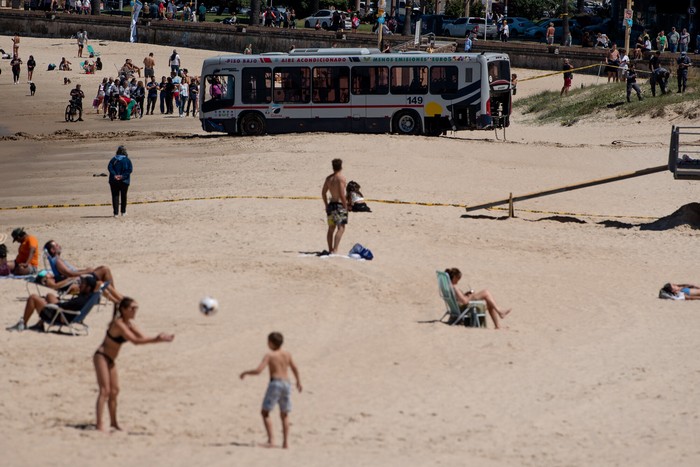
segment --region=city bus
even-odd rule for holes
[[[200,103],[200,120],[204,131],[253,136],[266,134],[318,132],[385,133],[439,135],[451,130],[483,130],[508,127],[511,110],[510,58],[504,53],[382,53],[377,49],[296,49],[289,53],[267,53],[259,55],[223,55],[204,60],[201,76]]]

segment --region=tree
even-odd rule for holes
[[[260,0],[251,0],[250,7],[250,13],[249,24],[253,26],[259,25],[259,18],[260,14],[261,4]]]

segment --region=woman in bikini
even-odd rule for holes
[[[498,308],[490,292],[486,289],[476,292],[473,290],[462,292],[457,288],[457,284],[463,275],[460,270],[456,268],[449,268],[444,271],[449,275],[456,299],[460,307],[465,306],[471,301],[476,300],[482,300],[486,301],[487,309],[494,323],[496,329],[501,329],[499,318],[504,319],[511,311],[510,309],[502,311]]]
[[[117,396],[119,391],[118,378],[115,361],[122,344],[128,341],[136,345],[161,342],[171,342],[175,335],[162,333],[154,337],[145,337],[133,322],[138,306],[134,299],[125,296],[119,304],[115,304],[113,318],[108,327],[104,341],[95,353],[93,359],[95,367],[99,389],[96,407],[96,428],[101,431],[106,431],[103,425],[103,408],[107,402],[111,421],[110,426],[117,430],[121,430],[117,420]]]

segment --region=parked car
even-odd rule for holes
[[[309,28],[314,28],[317,21],[320,23],[321,28],[326,29],[330,29],[332,25],[332,19],[334,11],[325,9],[320,10],[313,15],[304,19],[304,27]],[[350,18],[347,14],[344,24],[345,29],[350,30],[352,26]]]
[[[483,29],[486,22],[484,18],[471,17],[467,18],[457,18],[454,22],[444,24],[442,34],[449,37],[465,37],[468,32],[475,32],[478,36],[483,38]],[[494,24],[488,24],[486,27],[486,37],[492,39],[498,38],[498,27]]]
[[[525,32],[524,38],[530,40],[535,40],[539,42],[544,41],[546,37],[546,32],[549,26],[549,23],[553,23],[555,28],[555,38],[554,36],[555,43],[559,43],[563,38],[563,19],[553,18],[555,19],[545,19],[541,21],[534,27],[527,29]],[[572,35],[572,38],[581,38],[581,29],[575,19],[569,19],[569,29]]]
[[[528,19],[523,17],[507,17],[506,20],[509,27],[509,34],[511,38],[515,38],[524,35],[525,31],[530,28],[535,26],[535,23]]]
[[[606,19],[598,24],[587,26],[582,29],[582,32],[588,32],[594,45],[595,43],[595,38],[598,32],[604,33],[619,46],[624,45],[625,30],[619,22],[612,23],[610,19]],[[645,28],[643,26],[636,24],[632,24],[630,36],[630,47],[634,47],[638,36],[644,32]],[[656,34],[652,35],[651,31],[647,29],[651,38],[655,38]]]

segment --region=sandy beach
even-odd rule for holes
[[[102,73],[44,71],[65,56],[78,68],[76,40],[21,38],[21,59],[35,55],[37,95],[31,97],[23,64],[21,85],[13,85],[8,60],[1,60],[0,91],[0,233],[22,226],[43,244],[52,239],[63,245],[63,257],[78,267],[110,265],[118,289],[141,303],[137,321],[147,334],[175,333],[173,343],[141,346],[125,344],[117,361],[121,385],[118,416],[127,430],[107,435],[94,431],[94,407],[97,391],[92,357],[113,314],[110,305],[94,310],[86,320],[91,332],[85,337],[0,331],[0,447],[4,465],[121,466],[125,465],[482,466],[699,465],[700,366],[697,362],[700,303],[658,300],[658,290],[666,281],[699,283],[698,225],[671,226],[663,219],[700,197],[700,182],[674,180],[669,171],[519,203],[513,220],[502,209],[469,213],[450,204],[469,205],[665,164],[672,124],[694,126],[698,121],[642,118],[618,120],[606,112],[572,126],[536,125],[516,112],[504,143],[491,132],[461,132],[437,138],[390,135],[303,134],[242,138],[203,133],[198,119],[154,115],[135,121],[108,121],[90,111],[99,81],[130,57],[138,65],[149,52],[155,53],[157,78],[164,74],[172,47],[91,40],[106,65]],[[291,450],[261,449],[265,434],[259,411],[268,375],[240,380],[238,374],[260,363],[270,331],[280,331],[301,372],[304,391],[293,395]],[[326,248],[321,186],[335,156],[344,160],[346,178],[359,182],[373,212],[352,214],[340,249],[346,252],[357,242],[373,250],[374,261],[307,255]],[[435,270],[460,267],[463,288],[490,289],[499,304],[514,311],[504,320],[505,330],[452,327],[436,322],[446,309],[438,294]],[[123,143],[134,165],[128,218],[111,218],[111,207],[7,209],[30,205],[110,203],[106,164]],[[0,280],[0,322],[9,327],[20,318],[29,289],[23,280]],[[85,90],[85,121],[67,124],[63,117],[71,86],[62,84],[65,76]],[[561,88],[561,75],[519,83],[516,99],[544,90]],[[202,61],[218,52],[178,48],[184,67],[198,75]],[[198,301],[207,294],[220,300],[220,312],[208,318],[198,312]],[[596,84],[596,76],[575,75],[574,86]],[[545,73],[534,70],[515,70],[521,79]],[[11,50],[10,36],[0,36],[2,48]],[[281,440],[278,411],[272,421]],[[12,258],[17,244],[6,242]]]

